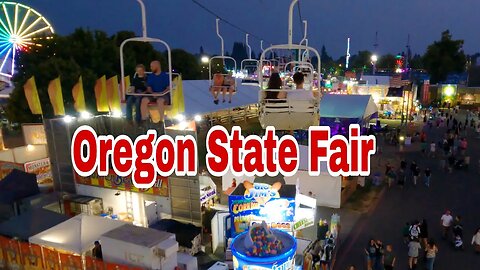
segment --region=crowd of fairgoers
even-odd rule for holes
[[[480,223],[474,232],[464,232],[463,217],[459,214],[447,209],[434,224],[441,223],[442,235],[435,235],[429,234],[429,222],[425,219],[418,219],[406,222],[402,230],[404,242],[404,247],[395,247],[378,239],[370,239],[364,250],[367,270],[385,270],[403,268],[398,265],[407,265],[409,269],[422,269],[433,270],[439,250],[436,238],[440,238],[450,244],[453,250],[463,252],[473,252],[480,256]],[[419,154],[425,159],[439,159],[439,169],[431,168],[436,172],[455,175],[457,171],[468,169],[471,165],[467,138],[467,134],[475,133],[480,138],[480,121],[479,113],[470,111],[459,113],[458,107],[450,109],[423,111],[423,130],[415,135],[421,145]],[[413,187],[423,184],[426,188],[430,187],[432,172],[428,166],[422,167],[413,160],[409,161],[402,158],[397,168],[388,162],[385,166],[385,182],[389,189],[396,185],[402,190],[406,184]],[[446,128],[443,139],[436,141],[427,139],[427,130]],[[398,262],[397,255],[401,252],[408,253],[408,262]],[[351,265],[346,270],[365,269],[356,265]],[[473,173],[480,173],[480,160],[478,160],[478,170]],[[400,143],[397,141],[388,141],[394,144]]]

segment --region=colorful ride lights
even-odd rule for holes
[[[168,177],[174,174],[178,176],[196,176],[198,169],[198,152],[197,143],[192,135],[178,135],[174,138],[167,135],[157,136],[156,130],[149,130],[146,134],[138,136],[134,141],[126,135],[121,135],[115,138],[111,135],[99,135],[89,126],[81,126],[75,132],[72,139],[71,150],[72,163],[75,170],[80,176],[87,177],[91,175],[96,171],[99,176],[107,176],[110,167],[120,176],[127,176],[132,175],[132,181],[137,188],[149,188],[153,186],[158,175]],[[257,135],[241,136],[241,127],[233,127],[230,134],[223,126],[214,126],[209,130],[206,140],[207,151],[206,158],[207,169],[211,175],[221,177],[229,170],[236,176],[261,176],[265,175],[274,176],[281,174],[285,176],[293,176],[299,168],[299,146],[295,138],[291,135],[277,136],[273,127],[267,127],[265,135],[261,137]],[[332,176],[367,176],[370,172],[370,156],[375,153],[376,145],[375,136],[360,136],[360,125],[350,125],[350,133],[348,139],[340,135],[331,136],[330,128],[325,126],[312,126],[309,130],[308,161],[308,168],[310,175],[320,175],[320,162],[326,162],[328,171]]]

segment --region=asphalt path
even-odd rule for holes
[[[429,237],[433,238],[438,244],[439,252],[437,256],[434,270],[480,270],[480,255],[475,255],[470,244],[474,232],[480,225],[480,137],[470,128],[467,133],[468,147],[466,154],[471,160],[469,170],[454,170],[450,173],[440,169],[440,158],[431,158],[423,156],[418,149],[418,146],[410,146],[411,150],[399,151],[397,146],[384,146],[386,151],[396,151],[399,156],[407,160],[409,166],[411,161],[415,161],[422,171],[428,166],[432,171],[431,184],[429,188],[423,185],[423,181],[418,181],[417,186],[413,186],[411,179],[407,178],[406,188],[402,189],[395,185],[391,189],[386,189],[379,201],[372,207],[372,211],[360,218],[339,252],[335,266],[335,270],[344,270],[350,265],[354,265],[358,269],[366,269],[366,265],[364,249],[370,238],[382,240],[384,244],[392,244],[397,260],[395,269],[408,269],[407,247],[403,242],[402,229],[407,221],[427,219],[429,227]],[[465,251],[455,251],[450,242],[441,238],[440,218],[446,209],[452,210],[453,215],[461,215],[463,219]],[[426,128],[428,142],[433,140],[436,142],[445,136],[446,128]],[[462,114],[458,114],[457,119],[464,121],[466,117]],[[419,263],[416,269],[425,269],[421,261]],[[391,164],[397,169],[400,164]]]

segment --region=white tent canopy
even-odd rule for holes
[[[340,176],[336,177],[329,175],[326,162],[321,162],[320,167],[321,172],[320,176],[310,176],[308,172],[308,147],[300,144],[299,149],[299,171],[293,176],[284,178],[286,183],[296,185],[300,193],[305,194],[312,192],[318,206],[323,206],[335,208],[340,208],[341,200],[341,189],[342,181]]]
[[[259,86],[243,85],[238,81],[236,85],[237,91],[232,97],[232,103],[228,103],[228,92],[225,96],[226,102],[222,104],[222,94],[219,94],[219,104],[213,104],[213,97],[209,89],[211,83],[207,80],[183,80],[183,90],[185,105],[185,114],[188,116],[200,115],[224,110],[232,109],[236,107],[240,107],[258,103],[258,96]]]
[[[320,118],[338,118],[359,119],[363,120],[368,118],[378,112],[378,108],[373,99],[370,95],[345,95],[331,94],[327,94],[323,96],[320,105]]]
[[[68,220],[42,232],[29,238],[29,242],[35,244],[39,245],[67,251],[78,254],[82,254],[88,251],[93,245],[94,241],[99,240],[100,236],[109,231],[124,225],[124,222],[109,219],[96,216],[89,216],[84,214],[80,214]]]

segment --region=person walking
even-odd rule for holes
[[[435,142],[433,140],[430,144],[430,156],[431,158],[435,158],[436,146]]]
[[[480,255],[480,228],[478,228],[475,233],[472,239],[471,243],[473,247],[476,254],[479,255]]]
[[[385,253],[384,248],[382,241],[378,240],[376,242],[377,246],[376,249],[376,254],[375,265],[373,266],[375,270],[383,270],[382,267],[383,267],[384,253]]]
[[[412,224],[409,229],[409,233],[410,241],[414,240],[417,241],[419,240],[420,235],[421,231],[420,226],[420,222],[417,220],[415,220]]]
[[[427,167],[424,172],[425,178],[425,184],[428,188],[430,186],[431,170]]]
[[[377,245],[374,239],[370,239],[370,240],[366,248],[365,247],[365,251],[367,259],[367,270],[373,270],[373,266],[375,265],[376,253]]]
[[[445,214],[443,214],[441,218],[442,232],[442,237],[443,239],[447,239],[449,232],[453,222],[453,218],[450,210],[446,210]]]
[[[420,171],[421,172],[419,165],[418,167],[418,164],[413,172],[413,183],[415,187],[417,185],[417,181],[420,175]]]
[[[418,240],[413,240],[409,242],[408,247],[408,255],[409,259],[408,260],[409,270],[411,270],[416,269],[417,261],[418,261],[419,251],[421,248],[421,246]]]
[[[438,252],[438,249],[433,239],[430,239],[425,250],[426,254],[426,265],[425,265],[427,270],[433,270],[434,266],[435,259]]]
[[[393,270],[395,265],[396,257],[393,252],[393,248],[392,245],[387,245],[386,248],[385,255],[384,253],[383,265],[385,270]]]
[[[428,229],[428,225],[426,219],[423,219],[420,225],[420,232],[419,236],[421,243],[424,246],[422,247],[426,247],[428,243],[428,236],[429,238]]]

